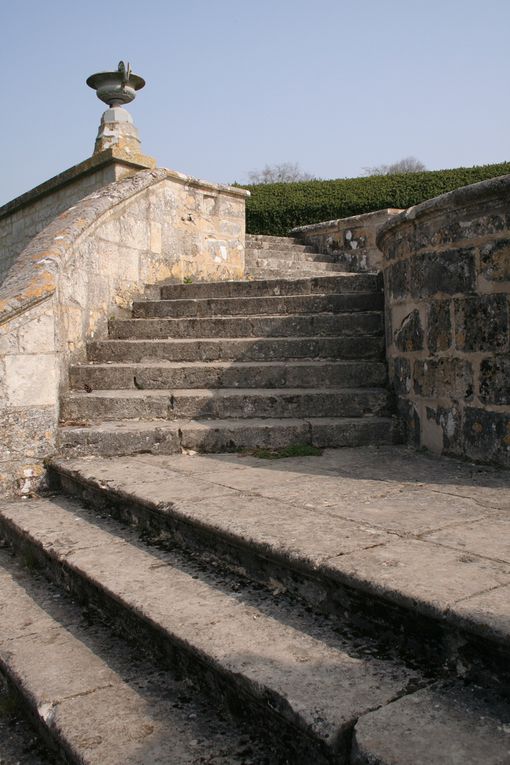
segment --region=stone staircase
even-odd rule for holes
[[[333,450],[323,458],[290,460],[290,467],[260,466],[260,460],[233,455],[54,459],[50,466],[52,496],[0,505],[0,535],[10,547],[0,550],[0,668],[55,754],[48,759],[87,765],[293,765],[389,765],[506,765],[510,760],[509,652],[510,640],[503,623],[488,630],[483,611],[466,609],[466,598],[483,583],[490,594],[505,581],[505,566],[473,557],[466,571],[466,553],[455,555],[450,548],[421,542],[396,524],[397,493],[391,497],[391,512],[384,510],[382,477],[404,492],[411,472],[418,483],[407,488],[408,511],[422,529],[462,522],[450,484],[470,475],[467,466],[434,463],[401,451]],[[447,510],[435,504],[429,493],[412,504],[433,469],[445,486]],[[489,491],[478,498],[495,506],[505,497],[500,477],[488,473],[481,478]],[[370,524],[355,512],[375,498],[378,520]],[[501,515],[486,508],[486,522]],[[427,580],[415,574],[422,566]]]
[[[485,527],[500,529],[509,496],[504,479],[489,467],[473,476],[469,465],[417,456],[397,445],[399,431],[386,381],[381,285],[376,274],[329,273],[331,265],[294,241],[254,237],[250,265],[251,281],[164,285],[153,298],[133,304],[132,318],[111,320],[108,339],[89,343],[88,362],[70,368],[70,389],[61,403],[60,455],[48,462],[48,495],[0,505],[0,673],[49,748],[28,760],[0,744],[0,761],[37,765],[58,762],[88,765],[508,765],[510,761],[510,630],[505,609],[510,572],[504,545],[487,551]],[[325,455],[267,462],[250,454],[260,446],[273,451],[290,445],[364,447],[326,450]]]
[[[60,448],[65,455],[92,454],[176,453],[185,448],[203,452],[220,452],[264,447],[274,449],[291,444],[310,444],[325,447],[394,442],[398,437],[384,364],[383,297],[376,274],[340,274],[335,276],[162,286],[159,300],[144,300],[133,304],[133,318],[111,320],[108,339],[88,344],[88,363],[70,368],[71,391],[62,398]]]
[[[300,239],[291,237],[280,237],[264,235],[246,235],[245,260],[246,274],[247,278],[295,278],[301,276],[334,273],[344,273],[353,269],[347,269],[338,264],[335,257],[325,254],[321,254],[312,246],[304,245]]]

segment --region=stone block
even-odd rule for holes
[[[29,407],[34,406],[55,405],[58,399],[58,369],[56,356],[52,354],[39,354],[23,355],[6,356],[5,361],[5,385],[8,402],[12,406]]]
[[[454,300],[456,329],[455,336],[457,350],[470,351],[500,351],[508,349],[509,323],[509,312],[507,296],[503,294],[492,294]]]
[[[426,415],[428,422],[432,421],[441,428],[442,434],[442,445],[444,450],[448,453],[456,454],[461,453],[462,449],[461,445],[462,427],[461,409],[458,405],[454,404],[447,406],[426,407]]]
[[[409,271],[409,265],[407,261],[402,261],[394,264],[384,271],[386,286],[385,291],[389,294],[391,298],[396,299],[401,298],[408,295],[409,289],[409,279],[408,275]]]
[[[476,283],[475,262],[475,249],[459,249],[442,252],[431,252],[415,256],[410,262],[410,282],[411,294],[415,297],[421,298],[443,293],[451,294],[471,292],[475,290]]]
[[[481,362],[480,369],[480,400],[486,404],[510,405],[510,358],[508,354],[505,354],[486,359]]]
[[[406,352],[410,352],[422,350],[424,341],[424,334],[419,311],[415,309],[405,317],[402,322],[400,328],[394,331],[394,342],[399,351]]]
[[[452,341],[451,306],[451,301],[445,300],[439,300],[431,303],[428,310],[427,329],[427,342],[429,351],[433,353],[440,351],[446,351],[451,347]]]
[[[469,458],[483,462],[493,462],[510,468],[510,414],[467,407],[464,413],[464,425],[463,429],[465,454]]]
[[[403,358],[395,358],[393,361],[393,373],[392,380],[394,389],[397,395],[407,395],[411,391],[412,385],[411,364],[410,360]]]
[[[480,262],[482,275],[489,281],[510,281],[510,239],[505,239],[490,243],[482,247],[480,251]]]
[[[425,398],[450,398],[464,400],[470,400],[473,396],[473,370],[469,362],[459,358],[432,358],[424,360],[419,359],[415,361],[413,379],[415,393]]]
[[[19,331],[18,335],[19,341],[19,350],[23,353],[52,353],[55,349],[55,320],[53,314],[43,314],[36,317],[22,326]]]

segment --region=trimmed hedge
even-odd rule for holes
[[[247,200],[247,234],[286,235],[293,227],[341,218],[385,208],[406,208],[454,189],[498,176],[510,174],[510,162],[468,168],[346,179],[251,185],[241,186],[251,191],[252,196]]]

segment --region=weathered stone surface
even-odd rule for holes
[[[378,244],[384,252],[387,354],[399,397],[398,407],[406,422],[409,440],[432,450],[507,465],[506,426],[510,396],[506,380],[510,370],[506,362],[510,347],[510,216],[507,211],[510,197],[510,177],[502,177],[462,188],[413,207],[384,224],[377,236]],[[405,355],[413,367],[413,386],[407,390],[396,360]],[[424,323],[425,343],[417,327],[417,341],[409,336],[419,315]],[[408,316],[404,333],[400,328],[404,316]],[[475,410],[486,415],[474,415]]]
[[[510,405],[510,356],[506,354],[482,360],[480,364],[480,398],[483,403],[490,404]]]
[[[465,443],[465,450],[468,457],[482,462],[497,461],[510,468],[510,414],[505,412],[500,413],[471,407],[465,409],[463,434]]]
[[[509,345],[509,312],[507,295],[502,294],[493,294],[454,300],[456,329],[455,336],[456,347],[460,350],[467,351],[498,351],[507,349]]]
[[[415,297],[425,297],[439,293],[455,294],[474,291],[475,285],[475,252],[471,249],[459,249],[440,253],[434,252],[415,255],[410,261],[410,284],[411,294]]]
[[[414,363],[414,371],[413,376],[415,393],[425,398],[445,399],[445,397],[456,399],[472,400],[474,393],[473,371],[470,362],[457,358],[431,358],[424,360],[417,359]]]
[[[424,334],[419,310],[415,309],[404,318],[398,329],[394,329],[394,341],[398,350],[405,352],[410,352],[423,350]]]
[[[481,263],[481,272],[484,277],[491,281],[510,281],[510,239],[505,239],[489,243],[482,247],[480,251]]]
[[[406,358],[399,357],[393,360],[394,364],[394,370],[392,378],[393,387],[397,395],[410,393],[412,385],[411,362]]]
[[[404,297],[407,293],[409,289],[409,269],[407,261],[400,261],[386,268],[384,273],[385,285],[385,289],[391,297],[393,299],[398,299]]]
[[[451,306],[451,301],[445,300],[436,300],[430,304],[428,311],[427,336],[427,344],[430,352],[434,353],[447,350],[451,347],[452,341]]]
[[[204,672],[212,678],[210,682],[237,695],[241,692],[245,708],[270,720],[277,714],[279,732],[290,734],[310,744],[331,759],[334,752],[346,752],[352,729],[352,721],[377,706],[385,704],[404,692],[417,675],[392,661],[385,661],[360,653],[354,658],[342,639],[320,640],[320,634],[307,633],[238,598],[236,593],[223,591],[205,576],[196,577],[140,545],[130,544],[107,530],[77,516],[77,509],[51,502],[52,527],[41,535],[38,528],[50,509],[40,504],[29,508],[26,504],[2,508],[3,525],[8,524],[10,536],[30,540],[40,556],[51,556],[63,566],[75,591],[87,592],[107,609],[125,615],[118,623],[128,637],[130,631],[129,624],[134,618],[138,634],[156,635],[167,656],[181,656],[187,669],[204,679]],[[98,702],[115,712],[116,723],[112,728],[115,738],[122,734],[124,717],[113,700],[114,694],[98,692]],[[119,691],[119,703],[126,704],[126,721],[131,719],[124,694]],[[155,725],[148,733],[158,731]]]
[[[407,696],[361,718],[356,725],[353,746],[352,765],[443,765],[501,765],[510,760],[510,707],[497,698],[477,688],[466,689],[461,686],[437,684]]]

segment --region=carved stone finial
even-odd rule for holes
[[[110,107],[103,113],[99,130],[95,145],[94,154],[113,147],[120,149],[128,155],[134,155],[140,152],[140,139],[131,115],[122,107],[134,100],[137,91],[144,87],[145,83],[144,79],[137,75],[133,74],[130,64],[120,60],[117,70],[112,72],[101,72],[91,75],[86,81],[87,85],[96,90],[97,97]]]
[[[101,72],[91,75],[86,81],[87,85],[96,90],[98,98],[111,107],[119,106],[131,102],[136,97],[136,91],[144,87],[145,83],[144,79],[137,75],[133,74],[130,64],[120,61],[117,70],[113,72]]]

